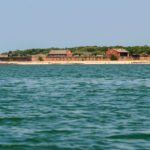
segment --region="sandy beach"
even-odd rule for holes
[[[3,63],[1,60],[0,65],[38,65],[53,64],[150,64],[150,61],[145,60],[139,61],[140,60],[135,60],[133,61],[8,61],[10,62],[6,61],[8,62],[3,61]]]

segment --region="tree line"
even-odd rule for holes
[[[146,46],[127,46],[129,47],[119,46],[120,45],[116,46],[86,46],[75,47],[67,48],[58,48],[54,47],[50,48],[38,48],[32,49],[20,50],[16,50],[3,53],[4,54],[11,56],[26,56],[40,54],[48,54],[51,48],[52,49],[57,50],[62,49],[60,50],[65,49],[69,49],[73,54],[74,55],[78,55],[83,56],[81,55],[88,56],[92,56],[105,55],[105,54],[109,47],[110,48],[123,48],[127,50],[127,52],[128,50],[131,56],[134,54],[150,54],[150,46],[144,45]]]

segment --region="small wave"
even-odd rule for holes
[[[87,92],[91,93],[102,92],[106,90],[104,89],[96,89],[94,90],[90,90]]]
[[[115,135],[110,136],[107,138],[116,139],[150,139],[150,134],[141,133],[137,133],[135,134],[129,134]]]
[[[34,144],[0,144],[0,149],[9,149],[13,150],[28,149],[41,149],[39,150],[44,149],[49,149],[58,150],[61,148],[59,146],[53,145],[40,144],[35,146]],[[70,148],[64,148],[67,150]]]
[[[117,88],[116,91],[136,91],[136,89],[134,88]]]
[[[21,121],[25,118],[15,117],[11,117],[9,118],[0,118],[0,122],[5,121]]]
[[[64,133],[65,134],[69,134],[75,132],[73,130],[69,130],[62,129],[58,130],[46,130],[38,131],[38,133],[43,134],[41,133],[48,134],[59,134]]]

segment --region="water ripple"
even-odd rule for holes
[[[53,65],[21,66],[13,65],[9,66],[0,66],[0,141],[0,149],[5,150],[42,150],[86,150],[113,150],[150,149],[149,139],[150,141],[150,99],[150,77],[149,75],[150,65]]]

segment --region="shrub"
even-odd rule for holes
[[[43,61],[43,57],[41,56],[40,55],[38,59],[40,60],[38,61]]]
[[[118,57],[114,55],[111,55],[110,58],[110,60],[118,60]]]

